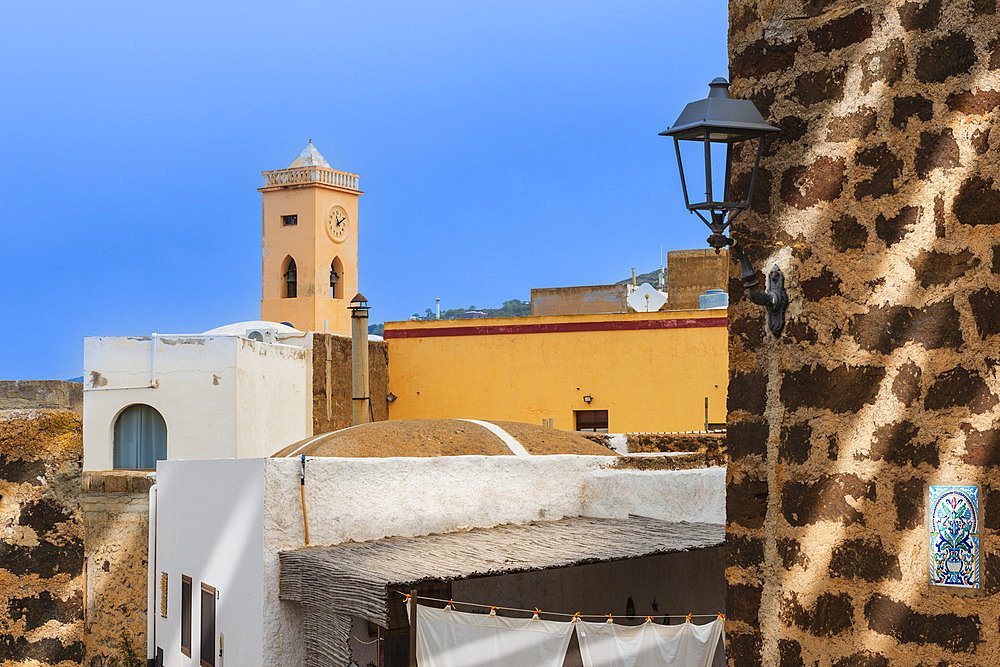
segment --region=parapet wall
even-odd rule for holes
[[[84,601],[83,560],[83,528],[78,501],[82,456],[82,423],[78,413],[57,409],[33,409],[29,410],[0,410],[0,667],[10,667],[14,665],[66,667],[80,664],[84,653],[83,605]],[[33,394],[35,389],[23,386],[18,389],[21,401]],[[13,383],[3,383],[0,393],[6,398]],[[59,394],[59,387],[47,387],[55,393]]]
[[[738,218],[733,229],[758,270],[780,265],[791,300],[785,332],[777,341],[764,331],[764,311],[745,299],[735,264],[730,267],[727,522],[727,650],[731,665],[1000,665],[1000,478],[1000,392],[998,342],[1000,331],[1000,134],[995,129],[1000,101],[999,25],[996,0],[818,2],[814,0],[730,0],[729,50],[733,97],[752,98],[769,122],[782,129],[765,147],[752,209]],[[978,484],[981,502],[982,583],[973,594],[929,585],[928,484]],[[746,153],[735,173],[743,187],[750,180]]]

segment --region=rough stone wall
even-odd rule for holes
[[[577,432],[577,434],[604,445],[620,453],[636,454],[641,453],[695,453],[704,455],[696,460],[708,465],[725,466],[727,461],[726,448],[726,434],[723,430],[712,432],[681,432],[612,434]]]
[[[751,98],[781,133],[766,147],[752,211],[740,217],[732,233],[744,243],[758,269],[781,266],[791,300],[787,329],[778,341],[763,332],[763,309],[746,302],[733,265],[730,270],[730,359],[727,502],[728,656],[731,665],[1000,665],[1000,527],[998,338],[1000,331],[1000,134],[992,128],[1000,106],[1000,45],[996,0],[911,1],[731,0],[729,47],[733,96]],[[984,592],[972,596],[929,586],[926,486],[933,482],[981,485]],[[738,176],[746,183],[748,159],[744,154]]]
[[[38,381],[29,380],[27,381],[16,380],[12,381],[0,381],[0,410],[17,409],[61,409],[70,410],[82,415],[82,383],[52,380]]]
[[[313,333],[313,434],[320,434],[352,426],[352,367],[351,338],[331,334]],[[369,341],[369,380],[373,421],[388,420],[388,346],[384,341]]]
[[[86,620],[87,625],[86,648],[83,664],[89,667],[113,667],[118,664],[122,632],[127,633],[137,653],[146,655],[146,602],[147,558],[149,554],[149,489],[155,481],[155,474],[131,469],[105,472],[83,472],[81,504],[83,510],[84,546],[86,554],[87,591]]]
[[[83,531],[78,501],[82,455],[82,421],[76,412],[57,409],[0,410],[0,667],[49,665],[63,667],[80,664],[83,654]]]
[[[667,280],[668,302],[667,309],[700,309],[699,297],[709,289],[726,289],[728,281],[728,250],[717,254],[711,249],[695,249],[679,251],[667,251]]]

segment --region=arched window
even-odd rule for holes
[[[331,262],[330,277],[330,297],[334,299],[344,299],[344,273],[342,261],[337,257]]]
[[[165,460],[167,456],[166,425],[160,413],[150,406],[142,404],[133,404],[120,413],[114,424],[114,436],[113,465],[115,469],[155,469],[157,460]]]
[[[286,258],[283,276],[285,288],[284,293],[285,298],[297,298],[297,274],[296,265],[294,259],[289,256]]]

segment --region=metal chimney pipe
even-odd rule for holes
[[[369,423],[371,419],[369,376],[369,361],[368,328],[369,306],[364,296],[359,293],[352,300],[349,307],[352,319],[352,397],[353,421],[354,425]]]

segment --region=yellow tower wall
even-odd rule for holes
[[[347,307],[358,290],[358,192],[312,183],[304,185],[261,188],[263,199],[262,295],[261,319],[266,321],[289,322],[298,329],[351,335],[350,313]],[[326,233],[326,222],[330,209],[340,205],[348,214],[349,230],[343,241],[336,242]],[[284,261],[289,255],[295,260],[297,269],[297,298],[284,298]],[[343,298],[330,299],[329,282],[330,266],[336,256],[342,261]],[[298,215],[298,225],[282,226],[282,215]]]
[[[389,357],[389,389],[397,398],[389,407],[390,419],[425,418],[466,418],[508,420],[539,424],[551,418],[556,429],[575,429],[575,410],[608,410],[609,432],[654,432],[705,429],[705,397],[709,398],[709,423],[725,423],[728,374],[726,313],[725,309],[466,320],[390,322],[384,325]],[[582,400],[585,394],[594,397],[590,406]]]

